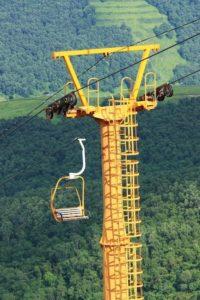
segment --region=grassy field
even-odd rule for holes
[[[160,14],[158,10],[153,6],[149,4],[143,0],[105,0],[101,2],[100,0],[90,0],[90,3],[95,7],[97,15],[97,26],[110,26],[115,25],[120,26],[123,24],[125,24],[131,28],[134,41],[138,41],[148,37],[154,35],[153,30],[155,26],[159,26],[163,23],[168,23],[167,16]],[[156,57],[152,59],[153,68],[156,72],[160,78],[159,82],[168,81],[173,77],[173,69],[178,65],[182,65],[186,63],[181,57],[178,52],[179,47],[177,47],[167,52],[162,54],[157,58]],[[151,44],[154,43],[159,43],[162,49],[177,42],[175,32],[172,39],[170,39],[165,36],[161,39],[155,38],[147,42]]]
[[[0,119],[13,119],[13,118],[21,116],[25,116],[32,110],[37,106],[45,101],[45,97],[38,97],[34,99],[31,98],[27,99],[21,99],[6,101],[0,101]],[[167,100],[168,102],[172,102],[173,104],[173,100],[178,100],[187,96],[194,97],[200,96],[200,86],[186,86],[188,87],[180,86],[175,86],[174,89],[174,97]],[[116,98],[119,93],[119,89],[116,89],[115,92]],[[34,113],[38,111],[42,108],[45,107],[45,103],[44,105],[34,112]],[[107,95],[105,93],[100,96],[103,98]],[[42,116],[46,116],[44,112],[39,115]]]
[[[13,119],[13,118],[21,116],[25,116],[33,109],[38,105],[43,102],[45,98],[43,97],[38,98],[34,99],[21,99],[5,101],[0,102],[0,119]]]

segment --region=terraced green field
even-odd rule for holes
[[[158,10],[153,6],[142,0],[105,0],[101,2],[100,0],[90,0],[90,3],[95,7],[97,16],[97,26],[110,26],[115,25],[120,26],[123,24],[125,24],[131,28],[134,41],[138,41],[147,37],[154,35],[153,29],[157,26],[159,26],[163,23],[168,23],[167,16],[160,14]],[[187,63],[181,58],[178,52],[178,47],[177,47],[167,52],[162,54],[156,58],[156,57],[151,60],[152,61],[153,69],[157,72],[159,79],[159,83],[169,81],[173,76],[173,69],[178,65]],[[165,36],[161,39],[155,38],[147,42],[149,43],[159,43],[162,49],[168,46],[176,43],[176,36],[175,31],[172,39],[170,39]]]

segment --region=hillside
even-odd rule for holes
[[[1,1],[0,23],[1,21],[0,46],[0,92],[11,97],[17,94],[25,97],[30,95],[57,89],[67,81],[67,73],[62,62],[52,61],[51,56],[52,51],[64,49],[78,49],[82,48],[121,44],[126,44],[131,42],[131,36],[126,28],[122,28],[112,27],[106,30],[100,30],[95,27],[95,11],[89,4],[87,0],[76,0],[64,1],[58,0],[42,1],[26,0],[21,2],[13,0],[8,2]],[[79,74],[94,62],[95,58],[93,58],[75,61]],[[122,66],[122,62],[116,62],[117,66]],[[83,82],[85,83],[87,78],[83,76]],[[104,72],[108,72],[105,67],[103,63]],[[91,71],[87,76],[92,76]],[[99,72],[102,74],[101,67]]]
[[[133,41],[136,42],[151,36],[154,35],[154,31],[155,27],[159,27],[161,24],[165,24],[165,28],[171,28],[171,26],[166,15],[159,13],[158,9],[151,5],[147,1],[141,0],[131,0],[127,1],[115,0],[108,0],[104,1],[98,0],[90,0],[90,2],[95,8],[96,13],[97,17],[97,25],[100,29],[102,26],[112,26],[114,25],[119,27],[124,24],[130,28],[132,33]],[[166,53],[159,57],[152,60],[152,69],[155,70],[159,78],[159,82],[169,81],[174,75],[173,71],[177,65],[185,65],[186,61],[182,58],[178,52],[178,47],[170,50],[170,60],[169,57],[169,53]],[[177,40],[176,33],[176,32],[169,36],[164,35],[162,39],[154,38],[146,43],[157,43],[161,45],[161,48],[164,48],[171,44],[175,44]]]
[[[199,18],[199,13],[200,5],[199,0],[175,0],[177,1],[171,0],[165,1],[151,0],[147,0],[147,2],[157,7],[159,11],[167,16],[169,21],[172,26],[179,26],[184,22],[188,22],[194,19]],[[181,46],[179,52],[182,57],[189,62],[184,66],[177,66],[174,73],[178,76],[180,76],[184,73],[186,73],[191,70],[191,71],[199,69],[200,54],[199,50],[200,44],[200,39],[198,38],[189,41]],[[186,37],[198,32],[199,26],[199,22],[180,30],[177,31],[178,40],[182,40]],[[184,83],[193,84],[199,84],[200,80],[200,74],[197,74],[197,76],[188,78]]]
[[[129,1],[127,6],[126,1],[112,0],[101,1],[97,0],[72,0],[68,1],[56,0],[43,1],[25,0],[21,2],[16,0],[6,1],[1,0],[0,22],[1,26],[0,39],[0,96],[5,95],[11,99],[18,96],[27,97],[32,95],[36,96],[56,90],[66,83],[68,77],[63,62],[51,61],[51,51],[63,49],[78,49],[83,48],[122,45],[130,44],[137,40],[180,24],[197,16],[197,2],[190,6],[187,0],[182,0],[186,13],[179,19],[180,1],[176,1],[177,5],[174,5],[174,1],[167,1],[170,5],[169,10],[163,8],[155,1]],[[185,48],[172,50],[170,59],[163,54],[162,59],[155,61],[155,67],[159,76],[165,81],[173,76],[172,70],[176,68],[175,77],[188,72],[188,65],[193,71],[199,62],[199,47],[198,40],[190,42]],[[135,59],[129,55],[124,56],[113,55],[111,59],[103,62],[85,76],[82,76],[82,82],[86,84],[88,77],[93,76],[100,77],[107,74],[112,70],[116,70],[127,65]],[[91,58],[74,60],[79,74],[100,57],[91,57]],[[102,90],[111,92],[113,88],[119,85],[120,75],[103,82]],[[177,37],[175,33],[159,40],[163,47],[176,41]],[[195,77],[185,82],[199,84],[199,77]],[[182,37],[184,31],[178,33],[178,38]],[[177,9],[171,13],[173,4]],[[187,59],[191,64],[184,65]],[[128,74],[133,75],[132,70]],[[191,30],[185,32],[190,34]],[[175,67],[182,64],[182,67]]]
[[[99,244],[101,232],[102,209],[101,190],[100,145],[97,124],[90,119],[72,120],[64,120],[56,125],[38,118],[20,130],[12,137],[0,142],[0,176],[1,180],[0,199],[1,216],[0,237],[0,292],[2,300],[60,299],[79,300],[101,300],[101,254]],[[142,202],[144,274],[145,291],[147,300],[196,300],[200,298],[199,273],[199,248],[198,203],[200,195],[199,180],[200,163],[199,154],[200,150],[199,121],[200,108],[198,104],[199,100],[184,99],[176,104],[161,104],[156,111],[142,113],[138,116],[141,154],[140,179],[142,198]],[[78,145],[71,142],[75,136],[85,136],[87,140],[87,167],[86,176],[87,188],[86,203],[91,215],[90,221],[65,224],[55,224],[50,215],[49,206],[49,193],[57,178],[69,171],[77,169],[80,163],[80,150]],[[26,119],[20,118],[0,122],[0,131]],[[9,177],[6,184],[2,186],[2,182]],[[23,172],[17,173],[20,168]]]

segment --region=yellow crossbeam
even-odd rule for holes
[[[73,50],[63,51],[53,52],[52,57],[53,59],[65,57],[63,56],[74,56],[85,55],[104,54],[109,54],[118,52],[120,53],[125,52],[140,51],[151,50],[158,51],[160,48],[159,44],[151,44],[150,45],[146,45],[126,46],[115,47],[103,48],[91,49],[77,50]]]
[[[53,52],[52,57],[53,59],[62,58],[64,59],[67,69],[71,77],[71,79],[79,96],[83,106],[84,106],[86,113],[90,113],[91,109],[86,95],[82,86],[80,82],[77,74],[69,57],[75,56],[90,55],[101,54],[105,55],[105,57],[112,53],[124,53],[137,51],[138,52],[142,52],[142,60],[139,66],[138,73],[135,82],[134,86],[132,87],[131,96],[130,108],[136,107],[136,101],[142,81],[149,56],[151,51],[157,51],[161,48],[159,44],[149,44],[151,45],[146,45],[124,46],[104,48],[91,49],[77,50],[73,50]]]

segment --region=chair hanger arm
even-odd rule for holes
[[[87,139],[84,138],[77,138],[77,139],[79,142],[81,146],[82,150],[82,167],[80,171],[76,173],[69,173],[70,180],[71,179],[73,179],[79,176],[85,171],[86,165],[85,147],[83,142]]]

